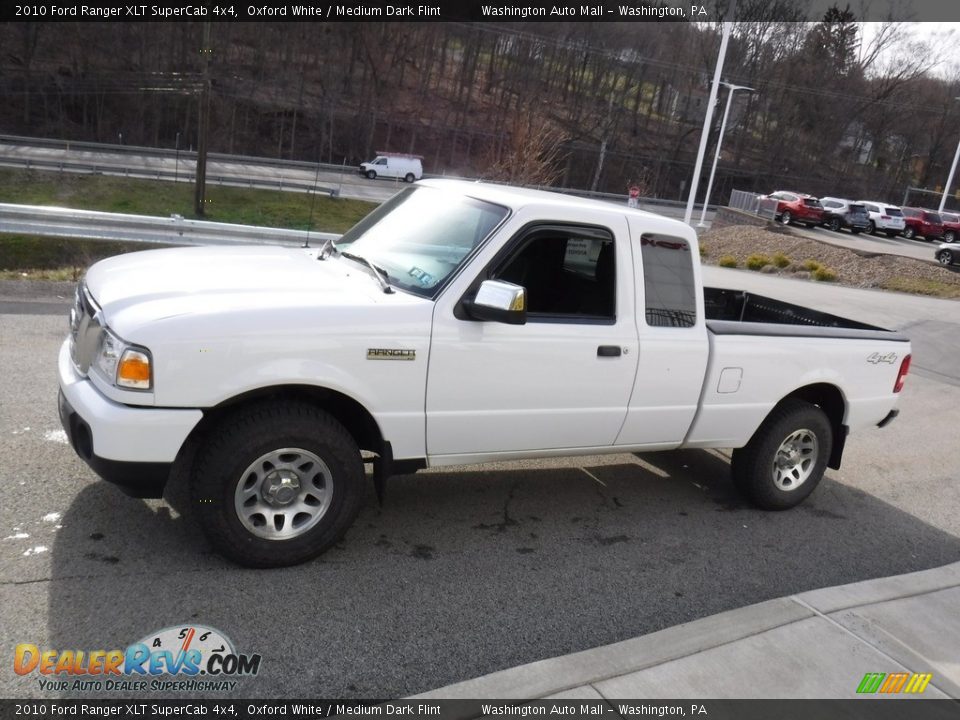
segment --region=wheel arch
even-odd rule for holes
[[[304,384],[283,384],[260,388],[239,394],[203,411],[203,418],[193,429],[183,444],[171,469],[169,486],[187,486],[198,451],[209,432],[231,413],[245,407],[261,403],[290,401],[309,403],[327,412],[343,425],[361,449],[381,455],[389,448],[378,422],[366,408],[355,399],[341,392],[323,387]]]
[[[844,423],[847,407],[847,401],[842,391],[835,385],[828,383],[814,383],[796,389],[784,397],[780,402],[791,398],[806,401],[820,408],[826,414],[832,428],[832,450],[827,466],[833,469],[839,469],[848,429]]]
[[[226,400],[211,408],[204,410],[204,416],[197,427],[201,432],[213,426],[228,414],[248,405],[270,402],[296,401],[313,404],[331,415],[346,428],[361,449],[378,452],[384,440],[379,424],[370,412],[357,400],[342,392],[323,387],[303,384],[285,384],[260,388],[242,393]]]

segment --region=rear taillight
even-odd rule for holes
[[[901,364],[893,390],[894,393],[899,393],[902,389],[911,364],[911,355],[908,354],[903,360]]]

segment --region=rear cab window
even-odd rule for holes
[[[688,241],[679,237],[648,233],[644,233],[641,238],[645,308],[644,318],[647,325],[653,327],[686,328],[693,327],[697,322],[696,286],[693,265],[695,258]]]

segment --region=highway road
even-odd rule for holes
[[[174,181],[191,182],[195,167],[194,155],[185,151],[175,155],[170,149],[141,149],[91,144],[69,145],[52,142],[36,145],[0,137],[0,165],[53,170],[63,167],[72,172],[95,172]],[[338,168],[327,165],[318,166],[310,163],[280,161],[267,158],[244,158],[213,155],[208,163],[208,181],[232,185],[282,188],[292,192],[316,191],[325,193],[334,192],[343,197],[382,202],[404,187],[405,183],[393,180],[369,180],[360,176],[352,166]],[[847,232],[835,233],[825,228],[808,229],[794,226],[790,229],[799,235],[862,251],[899,255],[932,262],[935,244],[924,241],[851,234]],[[640,209],[676,218],[683,218],[684,208],[675,203],[641,202]],[[609,196],[602,199],[625,204],[626,197]],[[714,214],[711,210],[707,215],[706,227],[697,230],[708,230]],[[0,231],[4,231],[4,215],[0,210]],[[23,232],[19,228],[5,230]]]
[[[343,197],[382,203],[405,184],[398,180],[369,180],[361,177],[354,166],[345,166],[337,170],[325,165],[319,171],[317,166],[306,163],[270,165],[267,159],[256,162],[210,158],[207,164],[207,182],[244,186],[277,187],[299,192],[311,190],[316,186],[319,192],[334,192]],[[55,170],[62,166],[65,170],[109,174],[192,183],[196,167],[194,155],[185,151],[176,155],[156,155],[58,147],[19,145],[3,142],[0,146],[0,163],[13,167],[33,167],[37,169]]]
[[[87,143],[65,143],[58,141],[36,140],[0,136],[0,166],[29,167],[40,170],[108,174],[193,183],[196,161],[193,153],[168,149],[135,148]],[[270,158],[233,156],[212,154],[208,158],[207,173],[208,182],[229,185],[277,188],[294,192],[316,191],[323,193],[335,193],[342,197],[382,203],[406,185],[400,180],[379,178],[371,181],[359,175],[357,168],[351,165],[342,166],[278,160]],[[682,219],[685,209],[680,203],[650,199],[641,201],[639,208],[669,216]],[[626,204],[628,196],[593,194],[601,199]],[[705,215],[708,227],[714,214],[712,210]]]
[[[955,302],[818,284],[708,267],[705,280],[712,285],[743,288],[906,331],[914,340],[915,373],[908,379],[897,421],[850,437],[841,470],[831,472],[804,505],[784,513],[759,512],[745,505],[732,490],[726,452],[698,451],[560,459],[429,471],[392,480],[382,509],[370,491],[359,519],[341,544],[312,564],[275,571],[240,570],[214,555],[188,519],[179,490],[170,501],[135,501],[97,479],[66,444],[56,414],[56,353],[66,329],[66,306],[70,285],[0,283],[0,515],[0,644],[9,654],[16,643],[33,642],[45,648],[118,649],[163,627],[198,622],[224,631],[241,651],[263,655],[261,674],[243,680],[233,697],[398,697],[520,664],[614,642],[751,603],[817,588],[929,568],[960,560],[960,462],[950,430],[960,424],[960,331]],[[35,676],[16,676],[8,660],[0,670],[0,697],[55,698],[65,693],[41,690]]]

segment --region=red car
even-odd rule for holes
[[[777,191],[765,197],[778,201],[774,219],[785,225],[789,225],[794,222],[803,223],[812,228],[821,224],[823,220],[824,209],[817,198],[806,194],[789,191]]]
[[[905,227],[901,234],[906,238],[922,237],[927,240],[936,240],[944,237],[944,224],[938,212],[912,207],[901,207],[904,218]]]
[[[939,213],[943,221],[944,231],[944,241],[948,243],[954,243],[960,233],[960,215],[948,212]]]

